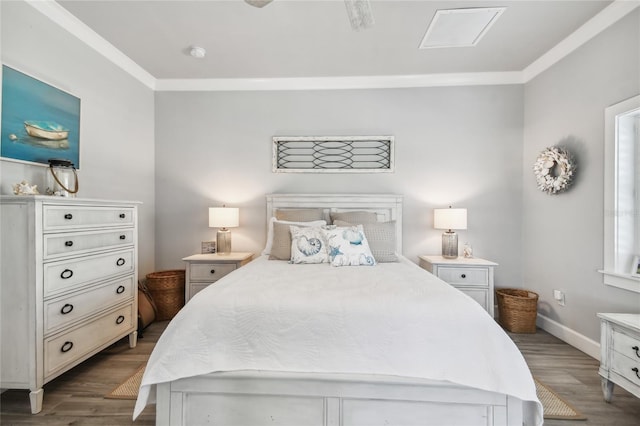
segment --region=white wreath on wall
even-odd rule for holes
[[[568,151],[557,147],[549,147],[542,151],[537,158],[533,168],[537,183],[538,189],[551,195],[565,191],[569,188],[575,175],[576,165]]]

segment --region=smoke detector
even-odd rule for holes
[[[204,48],[197,46],[192,46],[189,50],[189,54],[193,57],[199,59],[200,59],[204,58],[206,54],[206,50]]]

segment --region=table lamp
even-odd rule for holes
[[[442,235],[442,256],[445,258],[453,259],[458,257],[458,235],[452,230],[457,229],[467,229],[467,210],[458,208],[454,209],[450,207],[446,209],[434,209],[434,229],[443,229],[447,230]]]
[[[224,206],[222,207],[217,207],[209,208],[209,227],[219,228],[217,232],[217,252],[221,255],[228,255],[231,251],[231,232],[228,228],[239,226],[239,208],[228,208]]]

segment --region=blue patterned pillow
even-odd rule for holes
[[[298,263],[311,264],[328,262],[328,254],[327,247],[322,230],[318,227],[301,227],[290,225],[291,239],[291,263],[300,264]]]
[[[329,252],[329,262],[334,266],[352,266],[365,265],[372,266],[377,263],[371,252],[368,242],[364,233],[362,224],[357,226],[337,227],[330,229],[324,229],[323,231]]]

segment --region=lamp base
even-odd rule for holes
[[[454,259],[458,257],[458,236],[455,232],[451,231],[447,231],[442,234],[442,257],[450,259]]]
[[[217,247],[217,251],[219,255],[229,255],[231,252],[231,230],[223,228],[218,230],[216,238]]]

